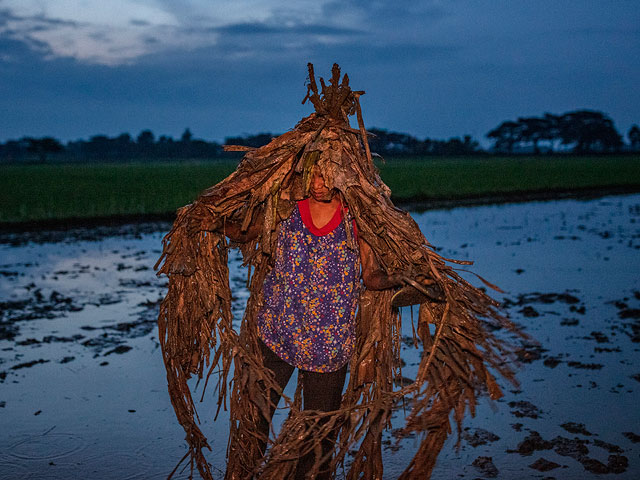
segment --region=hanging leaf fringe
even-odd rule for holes
[[[205,379],[205,390],[213,373],[218,413],[224,408],[231,416],[226,479],[283,479],[294,475],[297,459],[309,451],[320,452],[320,442],[334,431],[338,431],[336,447],[330,460],[331,469],[348,468],[346,479],[380,479],[383,473],[382,434],[391,424],[391,415],[400,404],[408,408],[405,426],[393,432],[398,441],[410,436],[422,438],[418,449],[400,479],[429,479],[439,453],[452,429],[450,422],[452,412],[459,435],[465,413],[474,414],[479,395],[486,392],[492,400],[502,396],[496,374],[515,384],[513,365],[515,342],[497,338],[492,331],[502,327],[514,333],[513,339],[526,336],[500,312],[498,303],[482,290],[467,282],[429,243],[409,214],[395,207],[371,157],[359,101],[362,91],[351,91],[348,77],[334,64],[329,85],[321,77],[319,89],[310,63],[306,100],[312,102],[316,111],[262,148],[249,149],[233,174],[204,192],[193,203],[179,209],[173,227],[163,240],[163,251],[155,267],[169,278],[168,292],[160,308],[158,327],[170,398],[178,420],[185,430],[189,450],[181,462],[189,459],[192,474],[195,466],[205,480],[213,477],[202,449],[212,449],[200,427],[195,405],[187,380],[193,376]],[[308,195],[310,170],[318,167],[329,189],[336,189],[348,210],[345,220],[350,248],[357,248],[351,226],[355,220],[358,235],[369,244],[377,262],[387,274],[402,273],[414,279],[432,278],[444,293],[445,302],[421,304],[414,336],[423,351],[416,378],[407,384],[400,369],[401,318],[391,305],[392,290],[362,291],[357,319],[357,345],[350,364],[349,382],[339,410],[326,413],[301,410],[300,387],[292,399],[283,395],[283,401],[290,412],[279,434],[262,439],[255,427],[271,406],[263,394],[265,387],[280,390],[263,366],[258,343],[256,316],[263,302],[262,285],[272,265],[280,221],[289,216],[296,202]],[[233,328],[227,252],[230,247],[223,232],[232,223],[245,232],[258,232],[253,240],[237,243],[249,270],[250,295],[239,330]],[[349,116],[356,114],[359,129],[350,128]],[[268,441],[267,459],[261,457],[260,444]],[[316,454],[315,473],[325,459]]]

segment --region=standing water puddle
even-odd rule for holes
[[[458,450],[454,431],[441,453],[432,478],[594,478],[603,474],[613,478],[638,478],[640,471],[640,285],[640,194],[581,201],[569,200],[436,210],[412,214],[429,240],[445,257],[475,260],[473,270],[507,291],[499,295],[511,317],[541,344],[522,346],[518,388],[502,382],[506,396],[497,402],[480,401],[474,418],[466,418]],[[145,224],[116,229],[75,230],[65,233],[5,234],[0,237],[0,478],[54,478],[131,479],[165,478],[186,451],[183,434],[170,405],[155,323],[159,301],[166,290],[166,278],[156,278],[152,267],[160,253],[160,241],[169,224]],[[207,455],[215,474],[222,479],[228,425],[223,417],[214,423],[215,402],[210,391],[198,408],[203,428],[215,450]],[[392,431],[385,434],[385,478],[396,479],[417,447],[419,439],[407,439],[397,446]],[[245,287],[246,275],[235,251],[230,262],[235,317],[239,321],[248,293]],[[420,356],[409,340],[403,347],[404,375],[411,378]],[[411,337],[410,311],[403,311],[405,338]],[[396,412],[395,427],[403,423],[403,411]],[[279,412],[276,425],[286,414]],[[188,478],[188,470],[176,478]]]

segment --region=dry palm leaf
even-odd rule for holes
[[[473,414],[479,393],[486,392],[494,399],[502,396],[494,373],[514,382],[514,373],[505,361],[513,352],[513,346],[493,335],[494,326],[505,327],[522,335],[500,312],[497,303],[482,290],[467,282],[451,264],[470,264],[442,258],[431,246],[409,214],[393,206],[390,194],[371,159],[359,103],[360,92],[351,90],[347,74],[341,80],[339,67],[334,65],[330,82],[319,89],[310,63],[307,99],[315,106],[315,112],[302,120],[293,129],[260,148],[248,150],[234,174],[202,193],[195,202],[180,209],[171,231],[164,237],[159,273],[169,276],[168,292],[161,305],[158,324],[171,401],[186,435],[192,472],[195,465],[204,479],[213,478],[202,449],[210,447],[201,429],[187,380],[193,375],[208,379],[215,372],[218,408],[229,409],[231,421],[226,478],[282,479],[294,474],[297,458],[312,450],[320,451],[320,441],[334,429],[340,430],[331,466],[348,465],[347,479],[382,478],[382,435],[399,400],[410,406],[405,426],[395,434],[400,438],[418,433],[423,440],[401,478],[428,478],[446,438],[452,430],[449,419],[452,412],[458,431],[467,409]],[[280,390],[263,367],[257,340],[256,315],[263,301],[261,287],[271,266],[280,220],[287,218],[296,202],[307,196],[313,166],[319,169],[328,187],[337,190],[348,210],[345,221],[350,248],[357,248],[351,225],[354,220],[359,234],[370,246],[379,266],[388,274],[404,273],[415,279],[429,279],[440,298],[420,304],[415,340],[424,350],[415,381],[395,389],[401,378],[399,355],[401,334],[399,313],[392,306],[393,291],[362,291],[357,322],[357,346],[351,361],[349,381],[340,411],[325,413],[301,411],[300,387],[293,398],[282,397],[291,411],[279,435],[262,439],[254,426],[270,406],[261,393],[265,387]],[[249,270],[249,298],[239,331],[233,329],[225,228],[230,222],[243,230],[258,229],[256,239],[238,244]],[[260,458],[260,443],[268,440],[270,447],[265,461]],[[348,117],[356,113],[359,129],[350,128]],[[323,459],[316,455],[316,470]]]

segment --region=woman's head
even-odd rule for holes
[[[322,202],[330,202],[337,193],[335,189],[330,189],[328,188],[322,175],[317,167],[314,167],[312,174],[310,186],[309,191],[310,195],[315,201]]]

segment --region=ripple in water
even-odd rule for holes
[[[79,452],[85,449],[87,445],[84,439],[78,435],[63,433],[46,433],[41,435],[34,435],[24,436],[9,446],[7,452],[8,456],[23,460],[50,460],[59,459]]]
[[[16,459],[9,456],[5,454],[0,454],[0,477],[5,478],[24,478],[28,475],[30,471],[28,467],[22,463],[16,462]]]

